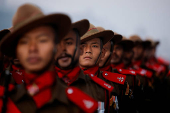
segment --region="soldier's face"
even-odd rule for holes
[[[110,55],[111,43],[110,41],[106,43],[103,47],[105,51],[105,54],[103,58],[102,57],[99,63],[99,67],[100,67],[104,66],[104,65],[106,61]],[[111,58],[112,57],[110,57],[105,66],[106,66],[110,64]]]
[[[117,63],[121,63],[122,61],[124,50],[123,52],[123,47],[120,45],[114,45],[113,55],[111,61],[111,63],[116,64]]]
[[[148,59],[152,57],[151,54],[152,52],[152,48],[146,48],[144,52],[144,58]]]
[[[103,48],[100,56],[99,59],[98,58],[99,55],[101,50],[100,44],[100,40],[99,38],[95,38],[93,39],[92,39],[81,44],[80,47],[81,53],[80,51],[79,63],[82,68],[89,68],[99,64],[100,58],[103,57],[104,57],[104,50]],[[98,59],[98,61],[96,60]],[[97,64],[96,62],[97,61]]]
[[[62,39],[58,45],[57,43],[57,50],[58,50],[56,55],[55,58],[56,61],[61,68],[67,68],[69,65],[70,67],[70,65],[72,61],[72,57],[73,57],[76,46],[76,35],[75,31],[71,30],[67,35],[67,36]],[[78,41],[77,44],[78,42],[77,49],[74,60],[76,60],[77,58],[77,61],[79,57],[80,45]]]
[[[134,59],[137,60],[141,58],[142,58],[144,51],[143,46],[141,45],[137,45],[133,48],[134,54]]]
[[[17,57],[19,60],[21,64],[25,69],[26,72],[29,73],[40,72],[50,67],[46,67],[52,62],[52,58],[54,61],[54,48],[55,44],[54,42],[55,36],[54,32],[52,28],[48,26],[41,26],[36,28],[35,28],[30,31],[26,33],[19,39],[16,49],[16,53]]]
[[[127,64],[128,64],[132,61],[133,55],[133,51],[131,50],[127,51],[125,51],[124,54],[124,58],[123,58],[125,66]]]

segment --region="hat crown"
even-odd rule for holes
[[[81,40],[89,36],[99,32],[99,30],[92,24],[91,23],[89,29],[81,38]]]
[[[102,27],[97,27],[98,31],[100,32],[106,30]]]
[[[16,13],[14,14],[12,22],[14,29],[19,26],[20,26],[20,24],[26,23],[38,18],[44,15],[40,8],[37,7],[37,6],[30,4],[25,4],[23,5],[18,8]]]
[[[133,35],[129,37],[130,40],[135,41],[142,41],[140,37],[137,35]]]

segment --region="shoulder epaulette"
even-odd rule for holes
[[[98,77],[93,75],[93,74],[88,75],[90,76],[93,81],[102,87],[111,92],[114,88],[114,87],[107,83],[103,80],[99,78]]]
[[[96,111],[98,106],[97,100],[96,102],[92,97],[91,97],[86,94],[77,88],[75,87],[70,87],[66,89],[66,93],[68,98],[85,112],[87,113],[88,112],[92,113]]]
[[[167,69],[162,65],[156,64],[152,65],[148,63],[146,63],[146,66],[151,69],[152,69],[157,72],[159,73],[162,72],[163,72]]]
[[[145,76],[149,78],[151,78],[153,74],[151,71],[140,68],[137,70],[136,71],[136,72],[138,75]]]
[[[127,75],[127,74],[132,75],[136,75],[136,74],[135,70],[131,70],[123,69],[117,69],[119,73]]]
[[[126,80],[126,76],[121,74],[115,73],[104,71],[103,70],[102,75],[106,80],[107,80],[120,84],[124,84],[125,80]]]

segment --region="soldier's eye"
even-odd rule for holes
[[[45,39],[41,39],[40,42],[43,43],[48,41]]]
[[[72,45],[74,43],[70,42],[66,42],[67,45]]]
[[[97,48],[98,46],[97,45],[93,45],[92,47]]]

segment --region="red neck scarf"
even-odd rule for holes
[[[55,81],[55,76],[56,76],[55,72],[50,72],[48,71],[40,75],[32,74],[26,74],[25,72],[24,76],[24,80],[26,84],[26,87],[28,92],[33,98],[33,99],[35,102],[38,108],[42,107],[42,106],[50,100],[52,95],[51,88],[51,87]]]
[[[24,70],[20,68],[15,66],[16,65],[12,65],[12,67],[13,71],[11,71],[12,75],[12,76],[17,84],[21,84],[23,80],[23,74]]]
[[[99,66],[95,66],[91,68],[86,69],[84,68],[81,69],[84,71],[84,74],[89,74],[98,75]]]
[[[110,65],[100,68],[101,71],[107,71],[111,72],[112,70],[111,63]]]
[[[117,69],[123,69],[124,67],[124,63],[121,63],[117,65],[113,64],[111,64],[111,67]]]
[[[156,64],[157,63],[157,59],[154,57],[151,58],[147,61],[151,64]]]
[[[72,69],[67,70],[63,70],[57,67],[55,67],[56,72],[59,78],[62,78],[65,82],[66,83],[69,85],[76,80],[79,74],[81,69],[80,68],[78,65],[77,67],[76,67]]]
[[[134,68],[138,69],[142,63],[142,60],[138,60],[133,62]]]

